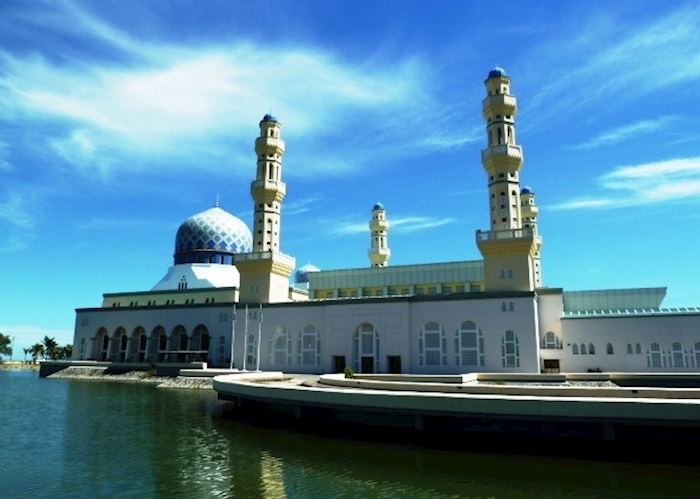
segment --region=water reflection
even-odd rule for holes
[[[0,461],[3,466],[2,495],[6,497],[68,496],[79,497],[377,497],[694,497],[698,467],[689,466],[623,463],[501,454],[494,452],[428,449],[416,446],[329,438],[250,425],[226,418],[225,407],[212,392],[167,390],[136,384],[22,378],[24,384],[4,384],[0,374],[0,390],[22,402],[36,401],[23,410],[0,404],[0,422],[7,431],[6,443],[14,448],[12,453],[0,448]]]

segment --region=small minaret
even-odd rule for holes
[[[516,144],[515,121],[517,110],[517,100],[511,93],[511,79],[502,68],[495,68],[489,72],[485,83],[487,94],[483,102],[483,114],[487,128],[487,147],[482,150],[482,163],[488,178],[490,231],[477,231],[476,237],[478,246],[484,258],[484,278],[486,291],[532,291],[537,285],[535,274],[535,256],[541,243],[535,227],[524,228],[522,222],[519,175],[523,164],[522,147]]]
[[[538,209],[535,200],[535,193],[528,187],[523,187],[520,192],[521,204],[522,228],[532,228],[536,234],[538,229],[537,225]],[[533,257],[534,269],[535,287],[538,288],[542,286],[541,271],[541,258],[540,253],[542,241],[539,237],[536,241],[536,251]]]
[[[256,176],[251,185],[251,194],[254,201],[254,215],[253,252],[280,251],[281,209],[281,203],[286,194],[286,186],[282,179],[282,157],[285,151],[285,143],[280,137],[281,124],[271,114],[266,114],[259,123],[260,133],[254,144],[257,157],[257,167]]]
[[[388,233],[389,223],[386,217],[386,211],[381,203],[377,202],[372,209],[372,217],[369,222],[369,226],[371,233],[371,245],[368,253],[372,267],[387,267],[391,255],[391,251],[388,246]]]

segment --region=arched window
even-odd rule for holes
[[[687,366],[685,366],[684,353],[681,344],[676,342],[672,344],[672,348],[673,368],[683,368]]]
[[[257,339],[258,335],[253,333],[249,333],[246,339],[246,351],[244,367],[246,369],[250,368],[254,370],[257,366]]]
[[[507,330],[502,338],[502,366],[511,368],[520,366],[519,359],[519,341],[517,336],[513,331]]]
[[[554,332],[550,331],[549,331],[545,334],[544,341],[544,348],[547,349],[554,349],[558,348],[559,342],[557,336]]]
[[[280,365],[287,365],[291,364],[292,346],[291,338],[284,326],[277,326],[271,342],[271,358],[270,360],[271,364]]]
[[[298,363],[301,365],[320,365],[320,352],[321,348],[320,341],[320,336],[318,330],[312,325],[307,325],[302,330],[299,337],[298,354]]]
[[[696,342],[694,345],[694,351],[695,367],[700,367],[700,342]]]
[[[573,343],[575,344],[572,345],[572,354],[574,355],[578,355],[579,353],[579,349],[578,344]]]
[[[648,366],[654,368],[662,368],[662,360],[660,347],[658,343],[652,343],[650,347],[648,358]]]
[[[380,371],[379,360],[379,335],[372,323],[362,323],[356,329],[354,335],[354,342],[355,364],[356,371],[362,373],[371,373]]]
[[[580,351],[581,355],[586,355],[587,353],[587,349],[586,345],[582,343],[580,346]]]
[[[638,343],[636,343],[635,348],[635,353],[641,355],[642,353],[642,349],[640,344]]]
[[[595,348],[594,344],[590,343],[589,342],[588,353],[590,355],[594,355],[595,353]]]
[[[428,322],[423,327],[419,334],[419,364],[422,366],[435,366],[446,365],[446,341],[444,331],[437,322]]]
[[[631,343],[628,343],[627,346],[627,354],[629,355],[633,354],[633,347]]]
[[[613,346],[611,343],[607,343],[606,349],[606,353],[609,355],[612,355],[614,352]]]
[[[461,366],[484,366],[484,343],[481,331],[473,321],[465,321],[461,323],[455,339],[456,365]]]

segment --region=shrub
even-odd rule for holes
[[[344,371],[344,374],[345,378],[354,378],[355,376],[354,370],[352,368],[348,367],[346,367]]]

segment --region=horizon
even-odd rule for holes
[[[700,119],[692,102],[700,102],[700,36],[700,7],[690,2],[601,2],[562,6],[555,2],[513,2],[498,10],[486,2],[447,1],[435,6],[406,1],[398,11],[390,2],[326,3],[321,1],[231,4],[224,2],[36,2],[6,2],[0,9],[0,260],[4,272],[0,332],[18,339],[13,358],[46,335],[71,344],[76,308],[99,306],[103,293],[152,289],[172,264],[175,233],[185,219],[214,205],[215,201],[253,228],[249,184],[255,173],[254,144],[260,120],[267,112],[279,118],[287,150],[282,163],[288,194],[282,205],[281,251],[325,270],[368,267],[370,211],[378,200],[386,207],[393,265],[481,259],[473,233],[489,228],[487,186],[479,152],[487,142],[481,106],[488,70],[501,65],[512,79],[512,94],[518,99],[517,140],[525,155],[520,185],[532,188],[539,204],[543,285],[573,290],[668,287],[664,307],[700,306],[694,285],[700,276],[696,247],[700,246]]]

